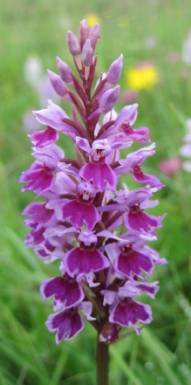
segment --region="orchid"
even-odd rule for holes
[[[134,128],[139,106],[134,104],[125,107],[118,113],[114,110],[121,88],[117,85],[121,75],[123,60],[122,54],[112,63],[108,71],[101,75],[95,84],[96,57],[95,49],[100,36],[98,24],[90,27],[85,19],[81,21],[79,38],[72,32],[68,32],[68,47],[73,59],[79,78],[61,58],[56,58],[59,74],[49,71],[49,78],[55,92],[72,107],[72,116],[68,115],[63,108],[50,101],[45,109],[34,111],[34,116],[45,128],[29,135],[32,145],[32,153],[35,159],[31,167],[22,173],[20,180],[24,184],[23,191],[33,191],[39,199],[25,208],[24,213],[26,226],[31,228],[26,240],[26,246],[33,248],[39,258],[46,263],[57,261],[59,265],[59,273],[57,277],[50,277],[41,284],[41,293],[44,299],[53,298],[53,311],[46,323],[49,330],[56,334],[56,343],[76,337],[84,328],[86,319],[98,332],[98,352],[104,360],[98,362],[98,384],[107,385],[107,374],[103,367],[106,363],[108,355],[108,345],[118,340],[122,328],[132,329],[139,334],[143,325],[152,322],[152,311],[150,305],[143,303],[140,297],[143,293],[153,299],[158,289],[158,283],[148,281],[156,266],[166,262],[147,244],[156,239],[156,230],[162,225],[163,217],[151,214],[149,210],[157,205],[158,201],[152,199],[154,193],[163,187],[158,178],[144,171],[144,161],[155,154],[155,144],[150,144],[149,131],[146,127]],[[75,159],[67,158],[59,143],[59,139],[63,134],[69,136],[77,153]],[[137,187],[133,190],[129,190],[128,186],[121,184],[120,177],[126,175],[133,179]],[[134,143],[145,146],[137,150],[130,150]],[[121,159],[120,150],[126,148],[128,152],[125,157]]]

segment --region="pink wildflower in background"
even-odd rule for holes
[[[120,101],[123,105],[137,102],[138,98],[139,95],[137,91],[132,90],[128,90],[124,91],[122,89],[120,97]]]
[[[166,159],[160,162],[159,164],[159,168],[162,173],[168,177],[172,177],[176,175],[181,169],[182,167],[182,163],[179,157],[171,157],[173,158]]]
[[[166,57],[168,61],[169,62],[173,64],[177,63],[180,59],[180,55],[179,52],[175,51],[169,51],[166,56]]]
[[[149,282],[156,266],[166,263],[154,249],[150,247],[150,242],[156,240],[156,231],[163,223],[163,216],[155,216],[149,211],[159,203],[153,199],[153,194],[163,186],[157,177],[147,173],[144,164],[147,159],[155,154],[155,144],[150,144],[149,131],[146,127],[135,128],[138,109],[138,104],[127,105],[118,113],[113,110],[119,97],[120,88],[117,84],[120,79],[123,62],[122,54],[112,63],[107,72],[99,77],[95,84],[95,72],[97,60],[95,50],[100,34],[98,24],[90,28],[85,20],[81,22],[79,39],[73,32],[68,32],[68,46],[79,77],[69,68],[68,64],[58,57],[57,62],[59,74],[49,71],[50,82],[60,98],[68,102],[72,108],[72,112],[69,116],[63,108],[49,100],[47,107],[34,113],[37,121],[45,127],[29,135],[32,145],[32,153],[35,159],[30,168],[22,173],[20,180],[24,184],[23,191],[33,191],[40,199],[28,205],[24,211],[25,223],[30,229],[25,245],[34,249],[38,257],[45,263],[57,262],[59,267],[58,276],[49,278],[41,284],[41,293],[44,299],[53,298],[53,311],[46,323],[48,329],[56,334],[56,342],[73,338],[82,331],[87,319],[97,331],[101,342],[108,343],[115,341],[123,327],[132,329],[140,333],[142,325],[152,322],[152,311],[150,305],[142,301],[142,294],[154,298],[158,290],[158,282]],[[69,136],[75,148],[76,154],[75,159],[67,158],[59,143],[59,139],[63,134]],[[128,186],[121,185],[119,178],[125,174],[133,179],[138,186],[133,190],[129,190]],[[126,148],[128,153],[125,158],[121,158],[119,151]],[[141,149],[131,149],[134,143],[140,144]]]
[[[157,40],[156,36],[150,35],[151,36],[147,36],[144,41],[145,45],[145,46],[148,50],[152,50],[152,49],[156,48],[157,44]]]

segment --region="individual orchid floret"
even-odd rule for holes
[[[155,144],[153,144],[148,147],[142,148],[128,155],[127,155],[126,159],[121,161],[119,167],[115,170],[119,174],[124,174],[128,172],[132,174],[133,178],[138,182],[159,189],[163,187],[163,185],[157,177],[152,175],[146,174],[143,172],[141,167],[147,158],[148,157],[152,156],[155,152]]]
[[[78,133],[78,129],[72,124],[72,121],[68,123],[67,118],[68,120],[68,116],[63,109],[51,101],[49,101],[47,108],[39,111],[34,111],[33,113],[37,120],[42,124],[56,130],[56,131],[60,131],[65,134],[70,136],[73,137]]]
[[[67,202],[63,207],[62,213],[64,220],[68,219],[74,226],[79,227],[86,225],[89,229],[93,229],[96,223],[100,220],[100,216],[98,211],[93,203],[96,194],[96,190],[94,188],[90,183],[86,182],[81,182],[77,187],[77,189],[75,197]]]
[[[58,311],[61,310],[68,309],[76,306],[80,303],[81,303],[84,298],[84,294],[82,289],[79,283],[75,280],[65,274],[64,276],[60,277],[54,277],[44,281],[41,286],[41,293],[44,299],[47,299],[51,297],[54,297],[54,310]]]
[[[152,253],[147,250],[144,251],[144,241],[137,240],[137,235],[135,232],[134,237],[127,235],[125,238],[118,242],[112,242],[106,246],[106,250],[109,258],[113,257],[112,258],[116,271],[127,277],[130,277],[135,275],[138,277],[143,277],[143,273],[151,274],[153,270],[154,265],[152,257]]]
[[[111,188],[115,188],[116,184],[116,175],[115,173],[109,164],[108,155],[111,155],[112,151],[112,147],[110,145],[108,140],[106,139],[101,140],[97,140],[92,143],[92,147],[91,148],[87,140],[77,137],[76,142],[78,147],[89,155],[89,162],[81,168],[80,172],[80,176],[84,179],[88,181],[93,183],[93,184],[99,191],[103,191],[106,184],[108,184]]]
[[[45,280],[41,286],[41,295],[45,300],[53,299],[53,311],[46,323],[48,329],[56,334],[56,343],[75,337],[84,329],[85,321],[91,323],[98,333],[98,345],[105,346],[117,340],[123,327],[140,332],[143,325],[152,322],[151,306],[142,302],[142,294],[154,299],[158,289],[158,283],[149,281],[156,267],[166,262],[149,244],[157,239],[156,231],[162,224],[164,216],[155,216],[149,211],[159,203],[153,197],[154,193],[163,187],[158,178],[145,172],[145,163],[155,154],[156,148],[155,144],[151,144],[146,147],[139,147],[150,142],[149,131],[147,127],[133,128],[138,114],[138,107],[136,103],[125,106],[118,112],[114,109],[120,93],[119,81],[123,64],[123,55],[119,56],[103,74],[96,79],[96,66],[97,60],[95,50],[100,34],[98,25],[90,26],[85,19],[81,21],[79,38],[72,32],[68,32],[68,45],[75,67],[75,73],[62,59],[56,58],[59,74],[49,71],[50,81],[54,89],[70,106],[71,114],[65,112],[63,108],[50,100],[47,107],[34,112],[35,119],[43,125],[42,129],[29,135],[32,146],[32,154],[35,160],[30,168],[22,173],[20,180],[24,185],[23,191],[33,191],[42,200],[31,203],[24,209],[25,224],[30,229],[25,243],[27,247],[33,248],[37,256],[45,263],[56,263],[59,273]],[[64,136],[68,136],[74,148],[74,157],[66,155],[62,148]],[[135,185],[134,190],[119,181],[121,176],[126,177],[132,181],[129,186]],[[126,155],[121,158],[121,149],[126,149]],[[136,143],[136,148],[130,148]]]
[[[75,248],[68,252],[66,256],[65,260],[61,266],[61,271],[65,271],[71,276],[78,276],[97,272],[106,269],[109,265],[109,263],[106,257],[98,250],[94,246],[94,245],[90,248],[91,247],[84,245],[81,241],[80,247]]]
[[[56,332],[56,343],[60,343],[63,339],[66,340],[70,339],[74,337],[82,331],[84,327],[84,323],[81,316],[76,308],[72,309],[73,308],[57,313],[55,313],[49,316],[48,320],[46,321],[46,325],[49,331],[52,332]]]
[[[112,310],[111,314],[109,318],[110,322],[113,323],[117,324],[123,327],[130,327],[134,329],[139,334],[140,330],[139,325],[142,324],[147,324],[151,322],[152,320],[152,314],[150,306],[139,302],[134,300],[130,298],[126,298],[118,301]]]

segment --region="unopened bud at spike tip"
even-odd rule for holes
[[[89,38],[91,42],[92,47],[95,51],[95,48],[99,38],[100,38],[100,29],[98,24],[94,25],[90,30],[89,34]]]
[[[75,56],[79,55],[81,51],[79,41],[77,37],[73,32],[69,31],[68,30],[67,41],[69,50],[72,55]]]
[[[89,27],[87,21],[88,20],[83,19],[80,24],[80,41],[82,45],[83,45],[88,37],[89,33]]]
[[[94,53],[92,48],[91,43],[89,39],[87,39],[83,47],[82,52],[81,58],[83,63],[84,63],[85,66],[89,66],[91,65],[93,61]]]

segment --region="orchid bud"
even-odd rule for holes
[[[112,84],[113,84],[117,83],[120,79],[123,63],[123,55],[121,54],[111,65],[107,73],[107,80]]]
[[[83,46],[85,42],[88,37],[89,33],[89,27],[87,21],[84,19],[83,19],[80,24],[80,41],[82,45]]]
[[[93,60],[94,54],[91,44],[90,40],[88,39],[87,39],[83,47],[82,52],[81,58],[83,63],[84,63],[85,66],[89,66],[91,65]]]
[[[75,56],[79,55],[81,51],[80,48],[79,40],[78,39],[74,33],[70,31],[68,31],[67,40],[69,50],[72,55]]]
[[[66,95],[67,91],[67,90],[64,83],[60,77],[60,76],[55,73],[52,71],[48,70],[49,79],[55,91],[59,96],[64,97]]]
[[[65,82],[67,83],[71,83],[72,81],[72,74],[71,70],[67,64],[67,63],[62,60],[61,58],[57,57],[56,62],[57,62],[57,66],[59,70],[61,75],[61,79]]]
[[[90,38],[92,48],[95,50],[95,48],[99,38],[100,38],[100,30],[99,25],[95,24],[97,25],[95,25],[90,29],[89,36],[89,40]]]
[[[102,112],[106,112],[111,111],[119,96],[120,90],[120,86],[117,86],[104,92],[102,96],[101,95],[100,104],[100,109]]]

